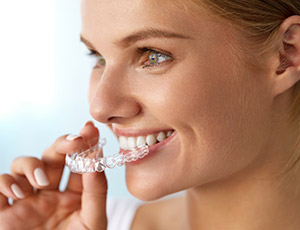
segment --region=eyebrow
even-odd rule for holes
[[[90,42],[81,35],[80,36],[80,41],[84,43],[87,47],[94,49],[95,49],[92,43]]]
[[[137,31],[116,42],[115,44],[122,47],[128,47],[136,42],[141,40],[145,40],[151,38],[168,38],[187,39],[191,39],[191,38],[182,34],[177,33],[169,31],[162,30],[151,28],[148,29]]]
[[[125,48],[130,46],[138,41],[145,40],[151,38],[168,38],[187,39],[192,39],[191,37],[181,34],[169,31],[150,28],[148,29],[142,30],[134,32],[133,33],[114,43],[118,46]],[[79,39],[89,47],[94,48],[91,42],[90,42],[81,35]]]

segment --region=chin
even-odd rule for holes
[[[130,193],[135,197],[143,201],[153,201],[161,198],[169,194],[167,193],[162,191],[162,189],[158,189],[154,186],[150,186],[146,181],[142,183],[127,183],[127,188]]]
[[[164,181],[163,183],[156,182],[149,180],[133,180],[133,178],[128,179],[127,177],[126,183],[128,191],[135,197],[143,201],[154,201],[162,198],[166,196],[180,191],[184,189],[176,189],[167,185]]]

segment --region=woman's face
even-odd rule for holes
[[[151,200],[171,193],[223,179],[251,167],[254,161],[258,159],[266,141],[264,136],[268,136],[271,98],[269,92],[267,77],[260,73],[251,73],[238,56],[246,55],[234,49],[242,42],[233,37],[233,28],[222,22],[218,22],[209,17],[204,10],[196,16],[173,1],[143,0],[84,0],[82,4],[82,39],[89,48],[101,56],[91,75],[90,86],[90,111],[95,120],[111,125],[117,137],[132,137],[129,142],[135,142],[138,136],[148,137],[152,134],[156,137],[159,132],[174,130],[173,134],[163,141],[152,145],[148,156],[126,166],[126,178],[129,191],[140,199]]]

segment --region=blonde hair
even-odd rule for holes
[[[295,15],[300,15],[300,0],[189,0],[189,2],[199,7],[200,6],[208,10],[208,12],[222,20],[225,20],[235,26],[247,38],[254,47],[251,47],[252,51],[253,54],[255,49],[256,60],[260,59],[256,57],[262,57],[272,50],[281,48],[277,47],[274,47],[274,39],[282,22],[289,17]],[[297,128],[298,139],[295,148],[294,153],[284,169],[282,173],[286,175],[291,169],[300,170],[300,81],[293,88],[293,100],[289,109],[290,119],[291,124],[295,124]],[[263,63],[255,63],[257,68]],[[283,45],[278,43],[278,46]]]

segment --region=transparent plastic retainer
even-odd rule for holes
[[[142,147],[137,147],[131,150],[120,150],[120,152],[109,156],[102,156],[102,151],[103,147],[106,143],[106,139],[104,138],[99,140],[98,144],[84,151],[80,152],[66,154],[65,161],[66,166],[70,169],[71,172],[80,174],[84,173],[88,173],[101,172],[108,168],[111,169],[115,168],[117,166],[123,166],[127,162],[131,162],[135,161],[144,157],[149,154],[149,149],[147,145]]]

